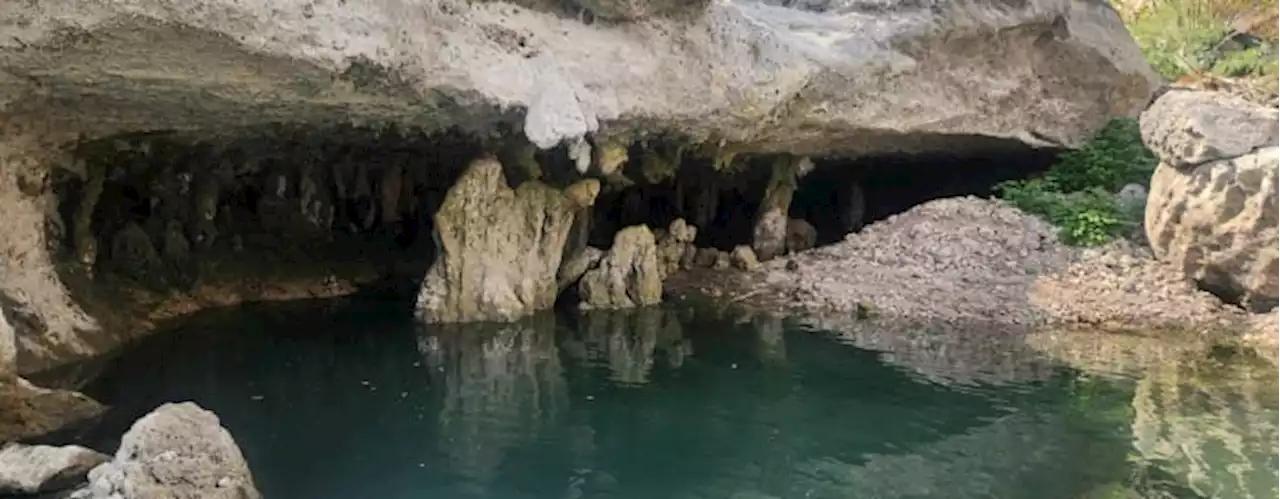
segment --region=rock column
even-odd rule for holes
[[[797,184],[797,175],[799,167],[805,159],[784,155],[775,159],[770,173],[770,177],[755,220],[751,247],[761,261],[768,260],[785,252],[788,220],[788,212]]]
[[[492,157],[483,157],[472,162],[449,192],[434,218],[434,235],[438,254],[423,283],[416,306],[418,319],[428,322],[509,321],[553,306],[557,293],[557,274],[575,217],[593,204],[599,190],[598,180],[584,180],[562,191],[536,181],[528,181],[513,190],[508,185],[500,162]]]
[[[38,118],[8,115],[0,117],[0,214],[0,270],[0,292],[30,316],[33,329],[23,338],[18,337],[21,330],[6,331],[0,335],[14,340],[0,339],[0,366],[12,362],[15,355],[3,353],[25,339],[37,352],[28,358],[23,370],[34,370],[48,367],[52,358],[45,352],[56,351],[78,353],[90,350],[84,337],[99,331],[97,323],[74,303],[54,268],[50,252],[58,243],[49,239],[48,235],[61,236],[64,232],[57,213],[56,199],[48,186],[47,177],[56,161],[73,167],[62,147],[73,138],[68,134],[58,132]]]

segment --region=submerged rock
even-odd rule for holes
[[[73,424],[89,421],[103,413],[106,408],[99,403],[84,395],[74,391],[45,389],[34,385],[22,378],[15,377],[8,380],[0,380],[0,443],[39,436]]]
[[[652,232],[644,225],[624,228],[615,235],[612,247],[596,267],[584,274],[578,286],[583,308],[609,309],[638,307],[660,303],[662,298],[662,278],[658,260],[657,248]]]
[[[563,192],[536,181],[525,182],[515,189],[508,187],[501,164],[494,158],[474,159],[451,190],[435,216],[434,233],[439,253],[423,282],[416,306],[418,319],[431,322],[509,321],[553,306],[557,293],[557,276],[570,230],[576,215],[592,203],[599,188],[596,180],[587,180]]]
[[[108,456],[83,447],[72,445],[60,447],[41,445],[33,445],[9,444],[0,449],[0,495],[23,494],[33,494],[61,490],[80,484],[91,469],[108,460]]]
[[[1230,303],[1239,304],[1256,313],[1274,308],[1280,295],[1280,235],[1277,230],[1280,189],[1280,148],[1276,147],[1277,114],[1272,110],[1258,108],[1228,95],[1208,92],[1171,92],[1160,98],[1142,118],[1143,138],[1162,160],[1153,177],[1145,220],[1146,234],[1157,257],[1174,265],[1204,288]]]
[[[244,457],[229,432],[222,426],[216,415],[191,402],[164,404],[135,422],[122,438],[114,459],[89,471],[89,484],[73,496],[79,499],[157,499],[172,498],[257,499],[261,498]]]

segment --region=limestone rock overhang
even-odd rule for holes
[[[1106,2],[1067,0],[886,2],[870,0],[809,2],[801,9],[777,1],[719,0],[673,8],[659,0],[628,4],[666,6],[622,19],[560,0],[490,2],[387,0],[131,0],[105,3],[86,0],[50,0],[0,4],[0,112],[12,120],[32,115],[55,121],[55,128],[91,137],[141,130],[184,130],[222,135],[269,123],[374,125],[393,124],[489,132],[500,122],[514,123],[541,149],[588,134],[638,136],[663,132],[744,152],[844,156],[999,148],[1010,141],[1038,147],[1072,147],[1115,115],[1135,115],[1145,107],[1157,81],[1113,9]],[[597,11],[614,2],[594,2]]]

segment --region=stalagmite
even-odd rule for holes
[[[552,306],[558,293],[556,278],[573,221],[578,214],[593,203],[599,192],[599,182],[593,179],[581,181],[561,191],[536,181],[525,182],[515,189],[509,187],[501,165],[492,155],[472,161],[454,186],[450,189],[434,219],[434,236],[440,253],[424,279],[417,301],[417,315],[421,321],[439,323],[482,321],[511,321]]]
[[[782,155],[774,159],[771,169],[769,180],[754,223],[752,242],[752,248],[761,261],[768,260],[785,252],[788,220],[788,212],[797,184],[797,172],[804,159],[786,155]]]

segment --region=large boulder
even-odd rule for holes
[[[1276,145],[1276,113],[1272,110],[1246,108],[1249,104],[1226,94],[1207,92],[1171,92],[1162,97],[1142,119],[1143,138],[1162,160],[1153,177],[1145,215],[1147,237],[1155,256],[1180,268],[1201,287],[1227,301],[1260,313],[1277,306],[1280,241],[1277,232],[1279,150]],[[1227,124],[1250,125],[1239,129]]]
[[[90,470],[88,485],[74,496],[80,499],[159,499],[182,498],[233,499],[257,499],[261,498],[244,457],[230,434],[221,424],[217,416],[192,402],[164,404],[137,421],[124,435],[113,460]]]
[[[0,449],[0,495],[33,494],[65,489],[76,485],[81,482],[92,468],[108,460],[108,456],[83,447],[72,445],[60,447],[36,445],[9,444]]]
[[[615,235],[612,247],[595,268],[585,273],[579,285],[579,292],[583,308],[610,309],[638,307],[660,303],[662,296],[662,280],[654,234],[645,226],[639,225],[623,229]]]
[[[562,191],[536,181],[528,181],[513,189],[508,186],[502,166],[495,158],[487,157],[473,161],[452,188],[435,216],[434,235],[439,253],[424,280],[417,302],[417,317],[426,322],[508,321],[552,307],[558,293],[557,276],[574,217],[593,202],[599,188],[598,181],[588,180]]]

